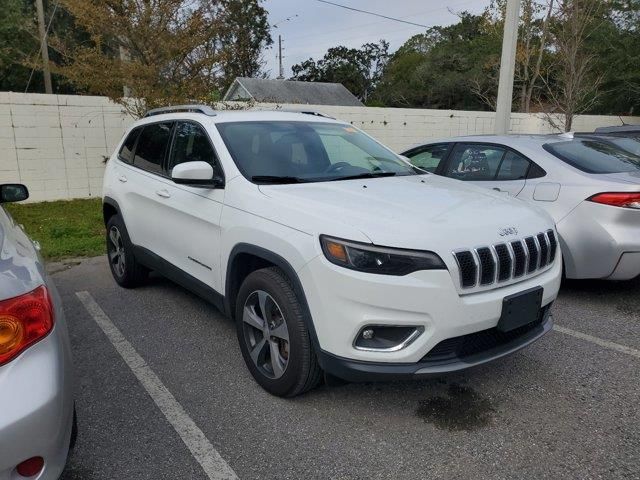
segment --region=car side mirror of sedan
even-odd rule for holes
[[[209,163],[202,161],[189,161],[174,166],[171,173],[172,179],[176,184],[180,184],[204,188],[219,188],[225,185],[222,179],[214,175],[213,167]]]
[[[17,202],[25,200],[29,198],[29,194],[28,190],[26,186],[21,184],[0,184],[0,203],[6,203]]]

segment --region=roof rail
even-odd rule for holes
[[[204,114],[208,116],[214,116],[218,113],[208,105],[194,104],[192,105],[180,105],[164,107],[152,109],[147,111],[143,118],[161,114],[184,112],[200,113]]]
[[[275,109],[274,111],[284,112],[289,113],[296,113],[310,115],[315,116],[332,119],[336,119],[335,118],[320,112],[316,111],[307,110],[285,109]]]

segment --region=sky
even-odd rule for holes
[[[289,78],[292,74],[290,67],[311,57],[315,59],[321,58],[329,47],[341,45],[356,48],[367,42],[376,42],[383,38],[390,42],[390,52],[394,51],[413,35],[424,32],[424,28],[406,24],[340,8],[322,3],[317,0],[266,0],[263,5],[268,10],[270,24],[276,26],[272,31],[274,45],[264,53],[265,69],[270,72],[269,76],[274,79],[278,74],[277,48],[278,36],[282,34],[285,78]],[[489,4],[488,0],[331,0],[336,3],[377,13],[428,26],[447,25],[457,22],[455,12],[468,11],[478,14]]]

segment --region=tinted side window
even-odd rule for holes
[[[512,151],[507,151],[501,164],[497,176],[497,180],[522,180],[526,178],[530,163],[527,159]]]
[[[532,162],[527,177],[529,179],[533,179],[545,177],[547,173],[543,168],[536,164]]]
[[[171,136],[173,122],[165,122],[144,126],[139,138],[135,153],[134,165],[142,169],[155,173],[162,173],[163,162]]]
[[[222,177],[222,171],[214,150],[206,133],[200,125],[190,122],[179,122],[176,129],[172,153],[169,165],[169,173],[177,164],[194,161],[203,161],[212,165],[214,172],[214,176]]]
[[[432,173],[435,172],[438,167],[444,159],[449,149],[450,144],[438,144],[436,145],[431,145],[419,148],[409,152],[407,156],[413,165],[421,169]]]
[[[483,181],[494,180],[500,164],[505,153],[505,149],[496,146],[476,144],[477,145],[459,144],[454,149],[447,169],[446,176],[460,180],[473,181]]]
[[[135,143],[142,129],[141,127],[137,127],[130,132],[122,146],[120,150],[118,155],[121,160],[128,163],[132,163],[133,159],[133,150],[135,146]]]

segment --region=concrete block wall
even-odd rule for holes
[[[18,182],[28,185],[33,201],[96,197],[101,195],[104,157],[110,155],[133,119],[121,107],[109,101],[106,97],[31,94],[0,92],[0,183]],[[255,108],[305,109],[317,111],[351,123],[397,151],[407,148],[425,139],[455,136],[492,133],[495,113],[488,112],[387,108],[262,104]],[[543,115],[517,113],[512,116],[511,133],[551,133],[552,129]],[[620,124],[620,118],[588,115],[575,118],[576,131],[593,131],[595,127]],[[622,119],[627,123],[640,123],[640,117],[628,118]]]
[[[119,107],[104,97],[59,95],[24,94],[0,91],[0,182],[17,182],[26,184],[30,191],[30,201],[96,197],[101,195],[104,157],[109,155],[119,141],[126,126],[134,120]]]

